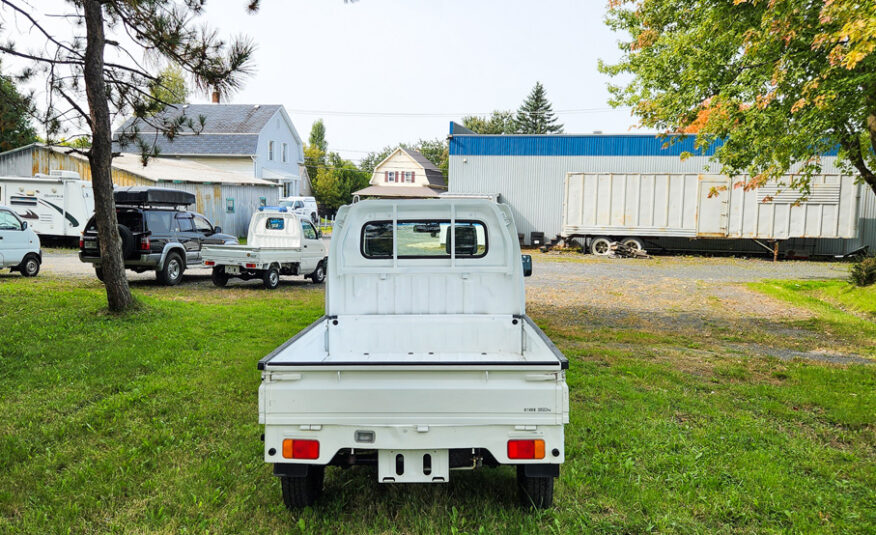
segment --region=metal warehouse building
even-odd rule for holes
[[[715,149],[704,152],[694,149],[694,140],[691,136],[666,147],[666,141],[652,134],[592,135],[479,135],[451,122],[449,141],[449,193],[499,194],[501,201],[511,206],[519,232],[523,234],[525,243],[530,244],[530,232],[544,232],[547,240],[559,235],[563,225],[564,186],[567,173],[686,174],[717,174],[720,165],[710,159]],[[864,185],[858,203],[858,237],[851,239],[829,239],[795,238],[782,243],[780,248],[810,255],[843,255],[869,245],[871,250],[876,250],[876,195]],[[660,238],[658,245],[667,249],[718,250],[744,252],[764,252],[753,240],[717,240],[677,238]],[[822,157],[822,174],[844,174],[837,166],[835,154]],[[685,151],[694,155],[683,160],[680,156]]]
[[[196,197],[195,211],[203,214],[226,233],[239,236],[246,236],[251,215],[261,205],[277,205],[279,198],[279,189],[276,183],[237,172],[220,169],[187,159],[152,159],[144,166],[136,154],[123,154],[114,158],[112,164],[112,179],[115,186],[151,186],[178,189],[193,193]],[[62,147],[55,147],[36,143],[0,154],[0,176],[15,176],[32,177],[39,173],[46,174],[54,170],[76,171],[83,180],[91,180],[91,172],[88,160],[79,154],[69,152]]]

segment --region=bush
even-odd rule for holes
[[[852,265],[849,277],[849,281],[854,285],[862,287],[871,285],[876,283],[876,256],[872,257],[867,257]]]

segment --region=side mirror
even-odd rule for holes
[[[524,277],[528,277],[532,275],[532,259],[531,255],[521,255],[522,258],[523,272]]]
[[[27,229],[28,228],[28,224],[27,221],[22,221],[21,226],[21,230],[23,231]]]
[[[220,226],[217,226],[213,227],[213,233],[215,234],[220,233],[222,232],[222,228]]]

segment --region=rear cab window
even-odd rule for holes
[[[283,230],[285,227],[285,222],[284,218],[280,217],[271,217],[266,219],[266,224],[265,228],[269,230]]]
[[[451,246],[455,241],[455,258],[482,258],[488,253],[488,238],[485,224],[480,221],[455,221],[453,237],[450,232],[451,224],[450,220],[405,220],[396,222],[395,226],[392,221],[375,221],[366,223],[362,228],[361,239],[361,253],[367,259],[383,259],[392,258],[395,243],[397,258],[401,259],[424,258],[451,258]]]

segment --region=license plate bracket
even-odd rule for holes
[[[382,483],[445,483],[449,481],[449,450],[441,449],[437,450],[378,450],[378,481]]]
[[[226,265],[225,268],[225,273],[231,275],[239,275],[240,273],[240,266]]]

